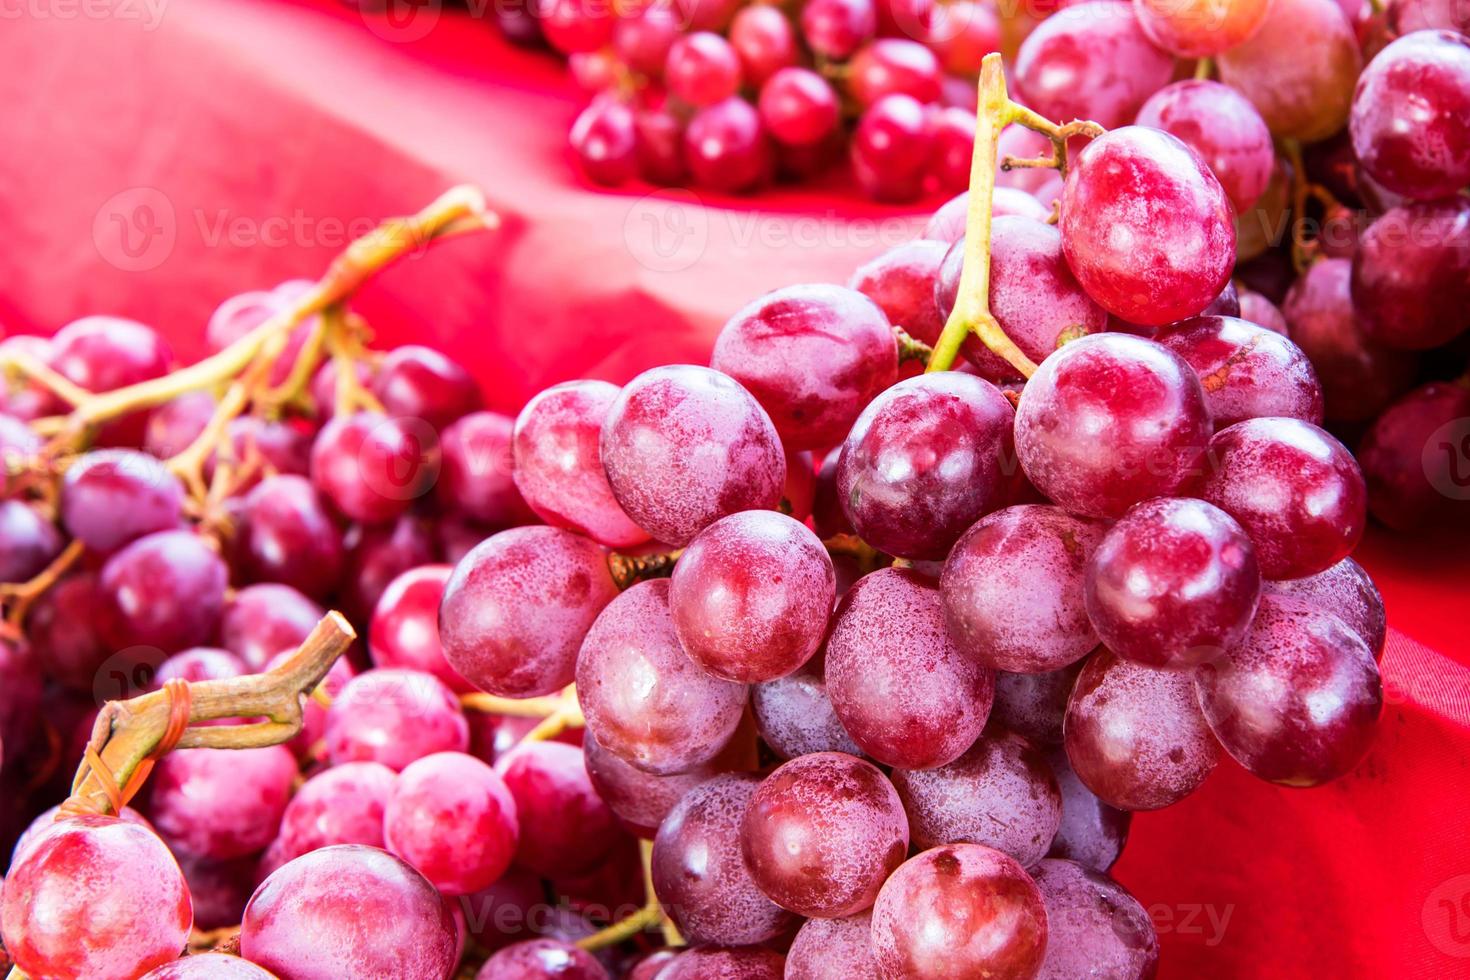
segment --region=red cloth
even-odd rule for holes
[[[843,281],[863,259],[913,234],[921,219],[859,201],[840,179],[743,201],[673,192],[645,201],[646,188],[609,193],[579,184],[565,158],[565,133],[581,102],[555,59],[506,47],[486,25],[449,14],[373,33],[356,13],[334,4],[264,4],[256,0],[199,0],[165,4],[156,25],[145,18],[158,0],[120,0],[115,16],[65,18],[58,12],[96,7],[34,4],[0,30],[0,319],[11,329],[48,332],[82,313],[118,312],[161,327],[186,359],[201,353],[201,327],[214,305],[232,293],[318,272],[347,236],[385,215],[413,211],[452,183],[478,183],[505,219],[504,231],[446,244],[383,275],[358,303],[386,346],[413,340],[441,348],[471,365],[495,406],[511,410],[547,383],[583,375],[622,380],[653,363],[705,360],[714,330],[739,304],[770,288],[803,281]],[[1470,645],[1466,639],[1467,539],[1406,540],[1374,533],[1359,553],[1385,593],[1392,630],[1383,668],[1390,699],[1375,748],[1355,774],[1323,789],[1287,790],[1260,783],[1227,761],[1197,794],[1167,812],[1140,815],[1117,875],[1154,914],[1164,944],[1164,978],[1470,977],[1470,853],[1464,811],[1470,796]]]

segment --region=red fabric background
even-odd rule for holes
[[[753,202],[643,189],[609,193],[580,185],[564,158],[565,131],[580,102],[557,61],[504,46],[488,26],[436,10],[390,26],[329,3],[263,4],[255,0],[119,0],[111,11],[60,0],[29,0],[0,8],[0,321],[10,330],[46,332],[86,312],[122,313],[161,327],[186,359],[200,354],[202,324],[215,304],[232,293],[318,272],[348,234],[385,215],[413,210],[453,183],[477,183],[506,220],[502,232],[452,243],[387,272],[359,302],[385,345],[415,340],[448,350],[474,368],[493,405],[511,410],[547,383],[584,375],[623,380],[650,364],[705,359],[715,329],[739,304],[769,288],[802,281],[842,281],[863,259],[913,235],[922,219],[860,202],[842,182],[770,193]],[[1353,776],[1312,792],[1263,785],[1227,761],[1196,795],[1166,812],[1140,815],[1118,875],[1153,913],[1164,945],[1164,978],[1470,977],[1470,649],[1465,624],[1470,586],[1465,537],[1408,541],[1375,532],[1359,552],[1385,593],[1392,628],[1383,667],[1389,698],[1376,748]]]

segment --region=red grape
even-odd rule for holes
[[[495,770],[501,776],[516,803],[520,832],[515,862],[545,877],[557,878],[586,873],[602,862],[622,839],[613,813],[598,795],[589,776],[582,748],[553,741],[522,742],[497,760]]]
[[[1064,725],[1066,754],[1077,777],[1102,801],[1125,810],[1155,810],[1176,802],[1196,789],[1218,762],[1219,748],[1197,704],[1190,673],[1155,669],[1127,661],[1100,647],[1083,668],[1069,703]]]
[[[741,65],[735,50],[723,36],[707,31],[698,31],[680,37],[673,42],[667,57],[663,78],[670,93],[692,106],[703,107],[719,102],[736,94],[741,83]]]
[[[237,956],[221,953],[207,952],[186,956],[158,968],[144,975],[142,980],[273,980],[273,975],[261,968]]]
[[[930,345],[936,342],[945,323],[934,299],[936,280],[947,250],[943,242],[933,240],[926,230],[926,237],[899,245],[858,268],[848,283],[849,287],[863,293],[880,307],[891,324],[904,329],[911,336]]]
[[[904,94],[893,94],[882,97],[861,114],[851,140],[851,159],[858,182],[869,195],[880,201],[899,202],[911,200],[919,196],[931,163],[932,133],[928,109],[916,99]]]
[[[860,108],[867,108],[884,96],[895,93],[909,95],[925,105],[939,101],[941,70],[935,54],[920,42],[903,38],[880,38],[865,45],[854,54],[847,66],[846,91]]]
[[[423,756],[404,767],[390,790],[384,813],[384,838],[389,849],[425,876],[441,893],[452,896],[473,893],[489,886],[507,870],[516,854],[519,825],[515,800],[501,777],[485,763],[462,752],[450,751]]]
[[[171,752],[158,762],[152,775],[149,814],[160,835],[178,852],[213,861],[242,857],[260,851],[276,837],[298,772],[295,758],[287,748],[277,745],[252,749],[194,749]]]
[[[1032,673],[997,672],[995,697],[989,724],[1013,731],[1039,746],[1060,745],[1063,736],[1062,725],[1066,705],[1082,665],[1080,660],[1074,664],[1051,671]]]
[[[440,450],[437,433],[422,423],[365,412],[343,417],[335,417],[322,428],[311,449],[311,480],[336,509],[349,518],[366,523],[385,523],[397,517],[431,488],[439,473]]]
[[[1376,659],[1382,657],[1386,636],[1386,618],[1383,598],[1363,567],[1351,558],[1346,558],[1325,571],[1305,578],[1272,582],[1265,588],[1268,594],[1284,595],[1299,599],[1335,616],[1361,639]]]
[[[661,80],[670,48],[681,35],[682,25],[676,12],[669,5],[653,4],[641,10],[619,18],[613,28],[612,44],[614,51],[628,69],[655,81]]]
[[[1383,523],[1398,530],[1415,530],[1462,518],[1467,510],[1463,468],[1466,455],[1464,419],[1470,415],[1470,391],[1463,382],[1446,383],[1434,382],[1412,391],[1386,410],[1365,436],[1358,450],[1367,483],[1370,512]]]
[[[936,6],[926,40],[939,56],[945,71],[968,78],[977,75],[985,55],[1001,49],[1001,25],[999,13],[986,4],[969,0],[955,0]]]
[[[110,552],[143,535],[178,527],[182,521],[183,489],[177,478],[155,457],[132,450],[103,450],[85,454],[69,466],[61,485],[59,508],[61,521],[70,535],[83,541],[88,548],[101,552]]]
[[[486,961],[475,976],[477,980],[608,980],[609,974],[593,955],[569,943],[549,938],[538,938],[511,945],[499,951]]]
[[[1239,292],[1240,318],[1284,336],[1289,334],[1287,321],[1278,306],[1260,293],[1242,287]]]
[[[1062,818],[1048,853],[1050,857],[1072,860],[1095,871],[1106,872],[1119,858],[1126,843],[1132,820],[1132,812],[1113,807],[1103,802],[1084,785],[1073,770],[1064,748],[1054,748],[1047,755],[1060,790],[1062,801]]]
[[[1217,55],[1249,39],[1264,23],[1272,0],[1135,0],[1134,7],[1142,27],[1153,42],[1178,57],[1199,58]]]
[[[1229,753],[1256,776],[1287,786],[1314,786],[1342,776],[1353,769],[1369,749],[1383,702],[1382,684],[1370,649],[1341,620],[1304,599],[1267,593],[1246,638],[1218,662],[1204,665],[1194,674],[1199,701],[1209,726]]]
[[[434,522],[410,511],[389,525],[351,525],[344,537],[344,572],[338,586],[339,605],[355,623],[368,622],[382,596],[394,579],[416,568],[436,562],[442,554]]]
[[[923,239],[952,244],[961,240],[965,235],[970,193],[963,191],[952,198],[933,213],[925,227]],[[995,218],[1010,216],[1028,218],[1045,224],[1051,215],[1050,208],[1026,191],[1015,187],[997,185],[992,196],[992,213]],[[1016,170],[1011,173],[1034,173],[1034,170]],[[1016,126],[1015,131],[1028,133],[1032,132]],[[1009,175],[1003,172],[997,175],[998,180]],[[1003,135],[1013,130],[1005,130]]]
[[[1048,924],[1047,951],[1038,980],[1069,980],[1084,976],[1105,976],[1119,980],[1145,980],[1156,975],[1159,957],[1159,943],[1151,916],[1128,891],[1106,876],[1072,861],[1047,859],[1033,869],[1034,880],[1045,902]]]
[[[728,948],[713,946],[700,946],[680,954],[664,971],[658,974],[656,980],[782,980],[784,973],[784,959],[780,953],[761,947],[742,947]]]
[[[173,360],[172,352],[161,336],[151,328],[126,318],[107,316],[88,316],[64,325],[51,339],[48,363],[51,368],[88,392],[105,392],[159,378],[167,373]],[[132,412],[102,426],[96,437],[96,444],[106,446],[137,446],[143,441],[149,413],[145,410]]]
[[[451,905],[464,917],[466,930],[480,945],[489,950],[496,950],[529,935],[534,927],[542,927],[541,914],[548,911],[544,883],[533,874],[513,865],[494,885],[472,895],[458,896]]]
[[[37,657],[49,676],[69,689],[82,693],[92,693],[102,665],[114,651],[104,644],[94,617],[98,596],[96,575],[83,573],[63,579],[41,596],[32,607],[26,620],[26,631]],[[0,732],[6,733],[4,727],[0,724]]]
[[[1353,257],[1351,296],[1366,335],[1374,341],[1396,349],[1422,350],[1448,343],[1470,326],[1470,202],[1459,196],[1440,201],[1404,205],[1388,210],[1366,230]]]
[[[721,765],[721,757],[683,773],[666,776],[654,775],[632,765],[617,755],[601,746],[591,731],[584,733],[583,747],[588,774],[598,794],[626,826],[641,837],[651,839],[668,813],[689,790],[731,767]]]
[[[437,752],[462,752],[468,748],[468,726],[455,695],[434,676],[413,670],[376,668],[350,679],[328,710],[324,739],[327,756],[334,765],[352,761],[375,761],[399,771],[415,760]]]
[[[666,100],[650,100],[645,104],[640,104],[635,113],[635,125],[637,129],[637,151],[640,174],[644,179],[656,184],[671,185],[681,184],[686,178],[687,170],[683,145],[685,126],[684,119],[671,110]]]
[[[1389,24],[1396,33],[1403,34],[1430,28],[1442,28],[1456,31],[1462,34],[1470,33],[1470,9],[1460,0],[1388,0],[1387,7]]]
[[[524,527],[503,531],[478,545],[457,564],[446,586],[439,616],[440,641],[449,664],[476,687],[496,695],[521,698],[555,693],[572,682],[578,649],[597,615],[618,594],[601,547],[565,530],[546,527]]]
[[[510,417],[494,412],[474,412],[458,420],[444,431],[442,441],[442,472],[436,488],[437,502],[444,508],[494,528],[530,523],[532,517],[514,478],[512,439],[514,423]]]
[[[871,912],[863,912],[850,917],[838,919],[809,918],[799,930],[787,954],[784,980],[875,980],[878,976],[870,944]]]
[[[714,190],[732,192],[747,191],[767,179],[772,166],[771,148],[756,108],[739,96],[731,96],[699,110],[689,121],[684,138],[686,161],[696,184]]]
[[[887,877],[903,862],[909,843],[908,823],[900,799],[890,783],[874,765],[840,753],[815,753],[787,762],[764,779],[753,796],[743,817],[741,844],[746,866],[759,888],[777,904],[800,915],[839,919],[869,908]]]
[[[877,16],[873,0],[809,0],[803,6],[800,17],[800,26],[807,44],[814,53],[829,59],[844,60],[852,56],[863,43],[876,34]]]
[[[289,802],[281,819],[278,843],[285,861],[324,847],[341,844],[356,844],[384,847],[383,817],[387,802],[398,777],[393,770],[377,762],[347,762],[327,769],[309,778]]]
[[[861,756],[862,751],[843,727],[827,694],[825,679],[825,658],[819,654],[795,673],[751,686],[751,706],[761,738],[771,750],[784,759],[791,759],[814,752],[840,752]]]
[[[437,351],[420,345],[406,345],[390,350],[378,366],[371,388],[390,417],[420,419],[438,431],[480,407],[481,399],[475,381],[464,367]]]
[[[775,140],[787,146],[810,146],[828,139],[836,130],[840,122],[840,108],[837,94],[829,82],[820,75],[808,69],[793,66],[777,69],[760,88],[758,106],[762,123]]]
[[[217,628],[225,601],[229,573],[224,562],[199,536],[187,530],[157,532],[136,540],[113,555],[102,568],[98,581],[101,600],[97,611],[103,637],[116,650],[134,646],[153,646],[167,653],[208,643]]]
[[[271,659],[281,652],[297,648],[325,614],[325,610],[299,591],[289,586],[273,583],[262,583],[241,588],[231,597],[223,613],[220,629],[222,645],[241,659],[251,671],[262,671]]]
[[[320,600],[333,592],[342,573],[344,558],[342,533],[310,480],[297,475],[279,475],[266,478],[245,496],[236,560],[250,580],[279,582]]]
[[[1042,963],[1048,939],[1046,912],[1040,892],[1020,864],[1001,852],[979,844],[958,844],[923,851],[897,870],[884,886],[873,909],[871,944],[880,977],[1034,977]]]
[[[1224,188],[1237,214],[1245,213],[1257,203],[1269,183],[1275,162],[1275,153],[1269,129],[1253,105],[1234,89],[1213,80],[1184,80],[1168,86],[1154,94],[1139,111],[1136,124],[1166,131],[1177,137],[1201,156]],[[1172,3],[1176,0],[1150,0]]]
[[[547,0],[535,8],[541,32],[554,49],[567,54],[595,51],[605,46],[611,39],[615,18],[614,6],[602,0]]]
[[[758,4],[741,7],[732,20],[729,30],[729,41],[739,55],[745,79],[754,87],[760,87],[781,68],[795,65],[797,61],[797,48],[794,30],[790,21],[780,7]]]
[[[42,517],[36,509],[18,500],[2,500],[0,504],[0,582],[23,583],[44,570],[63,548],[63,538],[56,526]]]
[[[369,651],[376,666],[408,668],[433,675],[455,692],[464,693],[474,688],[447,663],[438,632],[438,610],[452,569],[446,565],[426,565],[404,573],[393,580],[380,598],[373,613],[368,633]]]
[[[1317,424],[1323,420],[1323,394],[1310,361],[1302,350],[1281,334],[1233,316],[1202,316],[1163,328],[1154,338],[1189,364],[1198,376],[1217,430],[1246,419],[1265,417],[1290,417]]]

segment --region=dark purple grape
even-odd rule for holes
[[[1470,327],[1470,210],[1470,201],[1458,196],[1446,200],[1402,205],[1385,212],[1363,234],[1353,257],[1351,296],[1366,335],[1373,341],[1395,349],[1422,350],[1448,343]]]
[[[1358,453],[1367,485],[1370,512],[1380,521],[1393,529],[1411,531],[1463,520],[1467,513],[1466,448],[1466,418],[1470,416],[1470,388],[1461,381],[1450,383],[1432,382],[1405,395],[1379,417],[1360,444]]]
[[[1057,747],[1048,752],[1048,759],[1060,789],[1062,801],[1062,818],[1048,853],[1049,857],[1069,859],[1098,872],[1106,872],[1119,859],[1127,840],[1133,812],[1113,807],[1103,802],[1084,785],[1073,770],[1064,749]]]
[[[1104,976],[1118,980],[1148,980],[1156,975],[1159,958],[1159,942],[1151,916],[1127,890],[1109,878],[1074,861],[1047,859],[1031,870],[1045,903],[1048,925],[1047,952],[1037,980],[1070,980],[1085,976]]]
[[[1163,328],[1154,338],[1189,363],[1199,378],[1217,430],[1246,419],[1265,417],[1292,417],[1315,424],[1322,422],[1324,398],[1311,363],[1303,351],[1280,333],[1233,316],[1202,316]]]
[[[228,584],[228,571],[224,561],[197,535],[187,530],[157,532],[136,540],[113,555],[102,568],[98,578],[100,597],[98,613],[103,637],[116,651],[135,646],[153,646],[167,653],[209,643],[219,624]]]
[[[236,560],[251,581],[271,581],[290,586],[316,599],[322,599],[334,591],[342,572],[344,556],[342,533],[310,480],[297,475],[281,475],[266,478],[245,497]]]

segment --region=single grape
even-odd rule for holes
[[[761,87],[780,69],[796,65],[799,58],[793,25],[781,8],[767,5],[741,6],[734,16],[729,29],[729,40],[739,56],[743,75],[752,87]]]
[[[438,610],[452,569],[446,565],[425,565],[406,572],[394,579],[378,601],[369,626],[368,639],[369,651],[375,666],[405,668],[431,674],[456,693],[465,693],[474,689],[446,660],[438,629]]]
[[[240,955],[276,974],[304,980],[339,980],[344,977],[390,976],[407,980],[439,980],[450,975],[456,962],[456,928],[449,906],[423,876],[395,856],[376,848],[357,845],[325,847],[291,861],[272,873],[256,891],[246,909],[240,932]]]
[[[1048,940],[1047,917],[1041,894],[1020,864],[1001,852],[979,844],[958,844],[927,850],[910,859],[890,877],[878,897],[872,913],[871,944],[880,977],[1033,977],[1041,966]]]
[[[1351,300],[1368,339],[1395,349],[1423,350],[1451,342],[1470,326],[1470,202],[1457,196],[1441,201],[1408,204],[1390,209],[1371,225],[1361,239],[1352,264]]]
[[[1172,80],[1174,59],[1153,45],[1140,23],[1132,4],[1110,0],[1073,4],[1047,18],[1021,45],[1014,64],[1016,87],[1022,102],[1047,118],[1064,122],[1076,119],[1093,120],[1109,130],[1130,124],[1147,98]]]
[[[852,56],[862,44],[875,35],[877,26],[877,15],[873,0],[810,0],[803,6],[800,17],[800,27],[806,42],[813,52],[828,59],[845,60]]]
[[[183,504],[183,489],[177,478],[157,459],[141,452],[120,449],[91,452],[80,457],[67,470],[62,482],[59,506],[60,518],[68,533],[96,551],[110,552],[146,534],[180,526]]]
[[[334,591],[342,572],[344,557],[342,532],[311,481],[298,475],[279,475],[266,478],[245,496],[236,559],[249,581],[272,581],[294,588],[316,599],[322,599]]]
[[[1048,751],[1048,759],[1060,789],[1062,801],[1062,818],[1048,853],[1049,857],[1071,860],[1095,871],[1105,872],[1115,864],[1124,849],[1131,826],[1132,812],[1113,807],[1103,802],[1085,786],[1073,770],[1064,748],[1058,747]]]
[[[880,395],[859,415],[842,447],[837,476],[839,495],[844,511],[863,539],[884,552],[915,559],[942,559],[961,533],[977,519],[1001,506],[1012,493],[1016,473],[1012,456],[1013,408],[997,387],[983,380],[955,372],[941,372],[903,380]]]
[[[520,698],[553,694],[572,682],[578,649],[596,617],[618,593],[601,547],[571,532],[547,527],[523,527],[500,532],[475,547],[457,564],[445,588],[439,614],[439,638],[448,663],[477,688],[501,696]]]
[[[1137,501],[1175,493],[1194,475],[1209,439],[1211,420],[1200,382],[1187,363],[1160,344],[1123,334],[1100,334],[1070,342],[1043,363],[1024,389],[1016,414],[1016,447],[1024,472],[1037,489],[1074,515],[1116,518]]]
[[[1252,37],[1221,54],[1217,63],[1221,80],[1253,102],[1275,137],[1314,142],[1335,134],[1348,120],[1353,84],[1363,64],[1355,33],[1335,0],[1273,0],[1263,23]]]
[[[688,365],[674,365],[649,369],[627,384],[609,411],[601,434],[601,457],[615,497],[629,516],[658,540],[681,547],[716,519],[738,511],[775,508],[785,481],[785,461],[782,446],[769,416],[748,390],[720,371]]]
[[[842,726],[865,753],[886,765],[920,769],[944,765],[959,757],[980,735],[990,711],[994,685],[993,672],[960,650],[946,628],[940,594],[933,582],[913,570],[885,569],[867,575],[849,590],[838,607],[826,649],[826,689]]]
[[[660,776],[685,772],[715,757],[738,726],[746,701],[746,686],[715,677],[701,669],[680,646],[670,611],[670,581],[652,580],[638,583],[609,604],[587,634],[576,662],[577,695],[589,729],[603,746],[638,767]]]
[[[965,754],[950,764],[925,771],[894,770],[891,777],[908,815],[913,845],[921,849],[956,843],[984,844],[1008,854],[1027,868],[1046,855],[1061,820],[1062,804],[1059,788],[1043,753],[1023,737],[993,725]]]
[[[541,879],[514,865],[494,885],[471,895],[458,896],[451,901],[451,907],[463,916],[466,931],[486,950],[497,950],[524,938],[530,938],[533,928],[543,928],[546,924],[543,914],[547,911],[545,886]]]
[[[1108,311],[1134,323],[1157,326],[1199,314],[1223,290],[1236,258],[1236,238],[1230,201],[1219,180],[1195,151],[1171,134],[1140,126],[1124,126],[1091,141],[1077,157],[1067,177],[1062,198],[1060,231],[1067,260],[1083,289]]]
[[[64,325],[51,339],[47,365],[73,383],[90,392],[106,392],[162,377],[171,367],[173,355],[165,340],[152,328],[125,318],[109,316],[87,316]],[[139,446],[145,436],[149,413],[144,410],[129,413],[100,426],[94,444],[101,446]]]
[[[719,775],[688,792],[664,820],[655,839],[652,854],[652,883],[659,899],[690,943],[744,945],[765,942],[788,930],[797,919],[771,901],[754,883],[741,857],[741,827],[745,812],[762,780],[753,774]]]
[[[156,764],[150,784],[152,790],[148,812],[159,833],[176,851],[198,858],[217,861],[246,856],[264,849],[276,836],[298,772],[295,758],[288,749],[278,745],[244,750],[202,748],[171,752]]]
[[[1202,157],[1224,188],[1237,214],[1245,213],[1257,203],[1269,183],[1275,162],[1275,152],[1267,125],[1253,105],[1246,98],[1228,86],[1212,80],[1184,80],[1165,87],[1150,97],[1138,113],[1136,124],[1166,131],[1180,139]],[[1153,3],[1173,3],[1177,0],[1147,0]],[[1263,1],[1259,6],[1263,15],[1268,7]]]
[[[113,651],[103,641],[93,614],[99,599],[96,575],[84,572],[63,579],[43,594],[32,606],[26,620],[26,632],[36,655],[48,676],[69,689],[81,693],[92,693],[100,670]]]
[[[149,830],[127,820],[97,815],[87,815],[55,821],[30,841],[9,869],[0,903],[0,925],[7,952],[17,969],[33,977],[136,977],[177,958],[189,938],[193,917],[190,893],[178,865],[162,841]]]
[[[840,107],[837,94],[830,83],[817,73],[805,68],[792,66],[778,69],[760,88],[758,103],[761,121],[774,140],[786,146],[811,146],[827,140],[836,130],[840,122]]]
[[[36,509],[18,500],[2,500],[0,504],[0,582],[23,583],[40,573],[63,549],[63,538],[56,526],[41,516]]]
[[[925,40],[940,58],[942,66],[946,72],[968,78],[978,75],[984,55],[1001,50],[1001,26],[1000,13],[988,5],[970,0],[958,0],[936,5],[929,31]]]
[[[784,677],[753,685],[751,689],[751,706],[761,738],[771,750],[784,759],[791,759],[814,752],[839,752],[860,756],[862,751],[843,727],[827,694],[825,678],[825,658],[819,654],[797,671]]]
[[[1048,923],[1047,954],[1038,977],[1047,980],[1070,980],[1083,976],[1105,976],[1122,980],[1145,980],[1156,975],[1159,958],[1159,944],[1154,924],[1146,910],[1126,889],[1102,874],[1069,860],[1047,859],[1031,870],[1045,904]]]
[[[502,778],[487,764],[462,752],[450,751],[425,755],[404,767],[391,788],[385,807],[383,832],[387,848],[425,876],[441,893],[452,896],[473,893],[489,886],[505,872],[516,855],[519,825],[516,803]]]
[[[761,890],[781,907],[808,917],[841,918],[869,908],[886,878],[905,860],[909,841],[908,822],[897,793],[876,766],[842,753],[815,753],[787,762],[766,777],[750,801],[743,818],[741,844],[746,867]]]
[[[1196,489],[1199,496],[1232,515],[1251,536],[1262,576],[1271,580],[1303,577],[1321,572],[1348,555],[1356,545],[1366,525],[1366,490],[1361,470],[1347,449],[1323,429],[1295,419],[1252,419],[1223,429],[1210,441],[1210,465]]]
[[[933,138],[928,108],[915,99],[905,94],[893,94],[881,98],[861,114],[851,139],[850,154],[855,175],[859,183],[872,198],[887,202],[905,202],[919,197],[930,168]]]
[[[272,658],[283,651],[296,649],[325,614],[325,610],[299,591],[289,586],[272,583],[263,583],[239,589],[229,600],[222,615],[220,634],[222,645],[241,659],[251,671],[260,672]]]
[[[863,293],[878,305],[892,325],[904,329],[911,337],[930,344],[936,342],[945,323],[934,299],[936,278],[947,251],[943,242],[931,240],[926,237],[905,243],[889,250],[859,268],[848,282],[849,287]]]
[[[1359,458],[1366,479],[1370,512],[1382,523],[1397,530],[1413,531],[1462,520],[1466,512],[1463,469],[1464,461],[1464,419],[1470,415],[1470,390],[1461,382],[1433,382],[1410,392],[1384,412],[1365,436],[1359,447]]]
[[[689,121],[684,138],[686,162],[697,186],[719,191],[734,192],[749,191],[768,177],[772,166],[771,147],[756,108],[739,96],[732,96],[699,110]]]
[[[311,446],[316,432],[316,426],[301,419],[268,420],[255,416],[241,416],[232,420],[227,427],[229,449],[225,456],[235,462],[237,477],[243,478],[242,491],[255,485],[271,472],[304,476],[309,475]],[[215,452],[205,461],[204,476],[212,480],[222,454]],[[246,466],[252,467],[250,472],[243,471]]]
[[[1240,310],[1238,317],[1276,333],[1285,336],[1289,334],[1289,328],[1286,319],[1278,306],[1263,295],[1253,290],[1242,288],[1239,293]]]
[[[616,14],[613,7],[598,0],[548,0],[535,9],[541,32],[547,42],[555,49],[565,54],[588,52],[602,49],[611,39]]]
[[[1155,669],[1124,660],[1105,648],[1099,648],[1082,669],[1069,703],[1064,724],[1064,744],[1072,769],[1090,791],[1112,806],[1129,810],[1152,810],[1171,805],[1195,790],[1216,765],[1220,750],[1199,708],[1190,673]]]
[[[653,81],[661,81],[670,48],[681,35],[683,27],[676,12],[669,5],[655,4],[617,19],[613,29],[612,44],[613,50],[626,68]]]
[[[1216,430],[1246,419],[1266,417],[1291,417],[1315,424],[1322,422],[1324,398],[1312,364],[1304,352],[1282,334],[1233,316],[1201,316],[1162,328],[1154,339],[1189,363],[1200,380]]]
[[[687,178],[687,168],[684,153],[685,120],[672,110],[667,100],[650,99],[635,110],[635,124],[637,131],[637,153],[640,175],[651,183],[673,186],[682,184]]]
[[[871,912],[866,911],[846,918],[834,919],[811,918],[807,920],[798,931],[786,957],[785,980],[876,980],[878,974],[870,943]]]
[[[1265,21],[1271,5],[1270,0],[1134,0],[1134,8],[1144,31],[1155,44],[1180,58],[1199,58],[1217,55],[1251,38]]]
[[[856,52],[847,65],[846,90],[860,108],[867,108],[886,95],[906,94],[925,104],[938,102],[940,97],[941,68],[936,54],[923,44],[906,38],[886,37],[871,41]]]
[[[1035,673],[1020,673],[997,671],[995,696],[989,724],[1013,731],[1040,747],[1060,745],[1063,737],[1062,728],[1066,705],[1082,665],[1080,660],[1074,664],[1051,671]]]
[[[395,579],[417,568],[436,563],[442,556],[435,522],[410,510],[391,524],[377,525],[352,525],[344,536],[344,570],[338,589],[338,605],[355,623],[367,623],[385,592]],[[433,614],[437,618],[437,603]]]
[[[772,949],[755,946],[729,948],[714,946],[700,946],[680,954],[666,969],[657,976],[656,980],[782,980],[784,973],[784,957]]]
[[[261,968],[237,956],[220,953],[206,952],[183,957],[149,972],[141,980],[272,980],[273,975]]]
[[[387,802],[398,777],[394,771],[377,762],[347,762],[324,770],[308,778],[287,805],[281,820],[277,841],[285,862],[320,848],[340,844],[356,844],[384,847],[383,817]]]
[[[227,679],[243,676],[249,672],[242,660],[227,650],[210,647],[197,647],[171,655],[161,663],[153,679],[153,689],[161,690],[169,680],[178,679],[192,682]],[[207,725],[221,723],[217,720],[194,723]]]
[[[153,646],[167,653],[208,643],[220,622],[228,580],[228,570],[223,560],[197,535],[189,530],[161,531],[139,538],[114,554],[103,566],[98,578],[100,600],[97,612],[104,640],[116,651],[135,646]]]
[[[721,679],[746,683],[770,680],[792,673],[813,656],[824,637],[835,598],[835,572],[822,542],[804,525],[775,511],[748,511],[724,517],[701,532],[680,557],[670,582],[669,603],[674,628],[686,653],[695,663]]]
[[[964,238],[969,208],[969,192],[963,191],[952,198],[934,212],[925,227],[923,239],[953,244]],[[1028,218],[1041,223],[1047,222],[1051,213],[1050,208],[1024,189],[997,184],[992,196],[992,213],[994,218],[1011,216]],[[1032,170],[1019,169],[1008,173],[1003,171],[997,175],[997,180],[1016,174],[1036,172]],[[1011,132],[1034,133],[1019,126],[1002,132],[1002,139]],[[1050,142],[1039,152],[1050,152]]]
[[[599,865],[624,838],[608,805],[599,797],[591,781],[582,748],[553,741],[523,742],[502,756],[494,765],[515,800],[520,830],[515,862],[544,877],[557,878],[585,873]]]
[[[487,960],[475,975],[476,980],[577,980],[608,980],[609,974],[593,955],[572,944],[549,938],[536,938],[505,947]]]
[[[474,412],[458,420],[444,431],[442,441],[442,470],[436,488],[436,499],[442,508],[495,528],[531,523],[533,518],[516,480],[513,459],[513,420],[508,416],[493,412]]]
[[[419,758],[438,752],[464,752],[468,746],[468,727],[456,696],[434,676],[413,670],[377,668],[352,678],[334,700],[328,712],[324,736],[326,753],[333,766],[352,761],[379,762],[397,771]]]
[[[680,774],[665,776],[654,775],[632,765],[600,744],[590,731],[584,734],[583,747],[588,774],[598,795],[627,827],[640,837],[651,840],[668,813],[688,791],[720,773],[737,767],[725,763],[730,752],[727,746],[714,760]]]
[[[1336,617],[1361,639],[1376,659],[1381,658],[1386,640],[1386,615],[1382,597],[1366,570],[1351,558],[1346,558],[1324,571],[1306,578],[1273,582],[1266,585],[1266,593],[1287,596],[1302,600]]]
[[[735,95],[741,84],[741,63],[735,50],[723,36],[709,31],[698,31],[678,37],[669,50],[663,74],[664,81],[671,94],[692,106],[699,107],[708,106]]]
[[[391,418],[420,419],[436,430],[442,430],[456,420],[478,409],[481,403],[480,392],[473,378],[462,365],[439,352],[427,347],[409,344],[388,351],[379,365],[371,388]]]
[[[372,412],[361,412],[350,416],[333,418],[320,430],[311,451],[311,480],[326,499],[348,518],[366,523],[385,523],[405,512],[413,501],[428,492],[437,478],[440,465],[438,434],[424,423],[413,420],[386,417]]]

